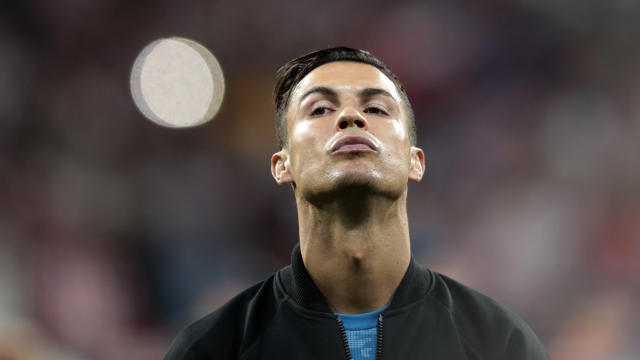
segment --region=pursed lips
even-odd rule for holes
[[[358,136],[346,136],[337,141],[331,149],[332,153],[360,152],[362,151],[377,152],[377,148],[374,143],[370,140],[364,137]]]

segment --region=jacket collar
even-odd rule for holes
[[[323,312],[332,312],[325,298],[311,278],[303,263],[299,243],[294,248],[291,255],[291,266],[284,269],[280,272],[283,285],[285,290],[294,301],[303,307],[311,310]],[[390,304],[386,311],[389,311],[412,303],[422,298],[431,286],[432,278],[431,271],[421,265],[411,256],[410,264],[403,278],[397,288]]]

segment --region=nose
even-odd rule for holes
[[[352,127],[357,127],[367,131],[368,127],[368,122],[361,112],[354,108],[350,106],[346,106],[337,118],[336,123],[336,130],[339,131]]]

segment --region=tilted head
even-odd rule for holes
[[[277,131],[280,151],[273,155],[271,163],[273,177],[280,183],[292,183],[297,194],[310,201],[323,199],[342,190],[349,191],[358,189],[392,198],[401,196],[406,190],[408,179],[420,181],[424,170],[424,155],[421,149],[415,147],[416,139],[413,113],[404,89],[396,77],[377,59],[365,51],[346,48],[333,48],[312,53],[291,61],[280,69],[275,94],[277,113]]]

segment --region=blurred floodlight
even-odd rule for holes
[[[131,74],[130,81],[131,91],[135,104],[145,117],[162,126],[177,128],[197,126],[213,119],[221,105],[225,89],[223,74],[220,66],[214,55],[199,43],[185,38],[172,37],[156,40],[145,47],[135,60]]]

